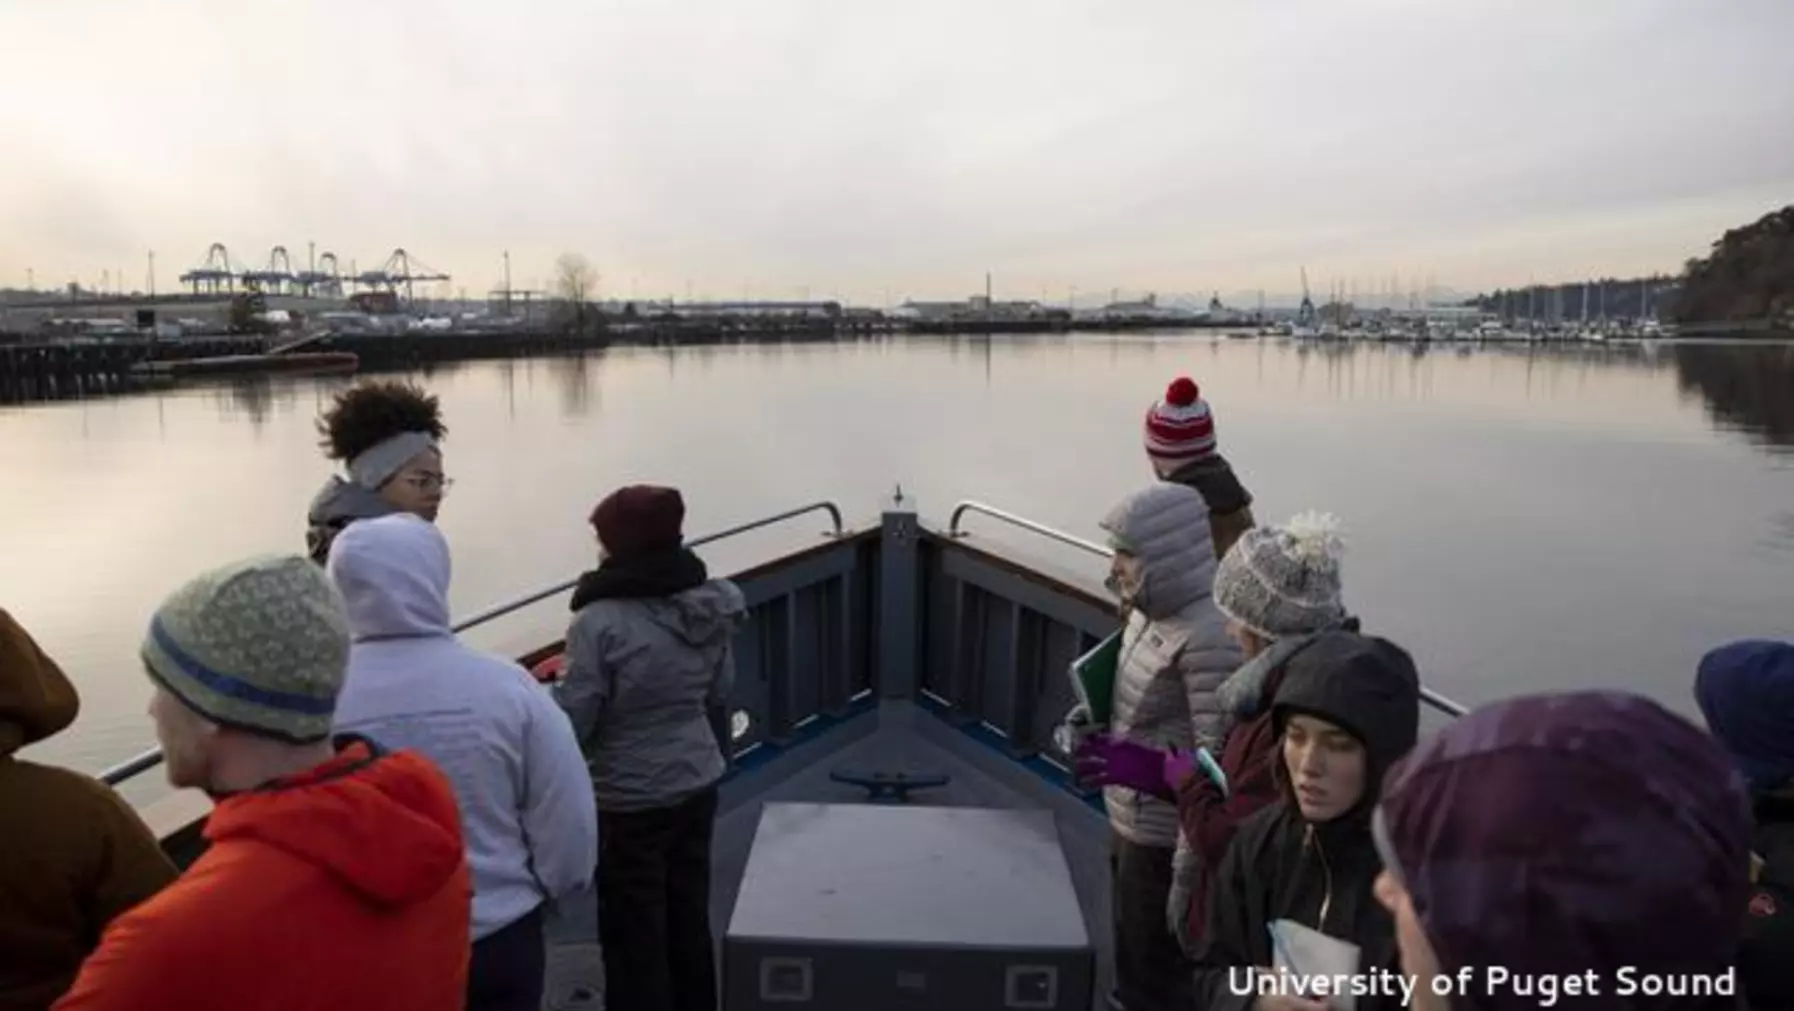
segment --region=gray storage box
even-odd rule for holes
[[[724,1011],[895,1011],[902,1008],[935,1011],[1087,1011],[1092,1005],[1094,954],[1050,811],[854,804],[770,803],[764,806],[723,947]]]

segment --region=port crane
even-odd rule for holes
[[[314,294],[340,298],[346,285],[396,294],[402,285],[407,301],[414,299],[414,284],[450,281],[450,275],[426,265],[402,247],[395,249],[377,269],[357,272],[352,264],[347,275],[340,269],[338,256],[329,250],[316,257],[303,272],[295,269],[286,246],[278,245],[271,249],[265,268],[251,267],[240,261],[234,262],[224,243],[212,243],[200,265],[181,274],[180,282],[191,287],[193,294],[236,294],[239,284],[247,293],[274,294],[293,292],[309,298]]]

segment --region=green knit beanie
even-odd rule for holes
[[[151,678],[196,712],[215,723],[295,743],[311,743],[329,738],[338,694],[344,682],[350,646],[350,628],[343,599],[322,568],[300,556],[258,556],[203,573],[172,593],[155,613],[140,652]]]

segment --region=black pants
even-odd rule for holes
[[[600,939],[603,951],[606,1011],[717,1011],[716,970],[709,916],[712,833],[718,798],[715,786],[670,807],[630,812],[600,811],[600,851],[597,871]]]
[[[543,906],[539,906],[528,914],[473,944],[469,966],[467,1011],[540,1011],[545,985],[546,957]]]
[[[1191,967],[1169,927],[1167,909],[1173,878],[1174,848],[1143,846],[1112,832],[1111,873],[1111,902],[1114,924],[1115,989],[1111,1001],[1130,1011],[1184,1011],[1194,1002]]]

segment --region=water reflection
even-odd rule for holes
[[[507,413],[507,419],[514,422],[516,418],[516,376],[517,360],[508,358],[500,360],[498,369],[500,382],[505,394]]]
[[[598,351],[589,355],[581,354],[558,357],[549,360],[548,369],[557,383],[563,416],[570,418],[584,418],[591,414],[597,395],[594,384],[604,352]]]
[[[216,393],[215,398],[223,417],[240,417],[248,421],[258,434],[265,424],[275,402],[274,380],[267,377],[245,377],[230,380],[226,387]],[[293,397],[294,392],[289,382],[287,392],[289,402]]]
[[[1334,400],[1405,398],[1459,400],[1478,385],[1490,395],[1528,402],[1573,399],[1584,394],[1599,374],[1633,375],[1644,379],[1672,368],[1670,358],[1651,346],[1542,347],[1538,346],[1489,347],[1329,342],[1294,342],[1285,340],[1258,341],[1253,356],[1254,373],[1261,384],[1281,372],[1291,378],[1296,391],[1324,393]],[[1481,384],[1467,385],[1478,373],[1485,378]],[[1216,340],[1212,346],[1217,352],[1224,341]]]
[[[1706,403],[1709,414],[1717,426],[1743,432],[1772,451],[1784,454],[1794,447],[1794,344],[1679,344],[1673,348],[1673,359],[1679,387],[1684,391],[1699,393]]]
[[[291,413],[303,406],[314,416],[320,414],[339,391],[362,379],[381,378],[377,372],[359,375],[307,376],[245,376],[222,378],[208,384],[195,384],[189,388],[199,395],[206,395],[216,405],[220,418],[247,421],[258,434],[274,415]],[[422,370],[412,378],[427,385],[434,378],[439,381],[451,370]],[[169,397],[180,398],[183,393],[176,391],[157,394],[159,419],[162,413],[161,406]]]
[[[938,523],[954,498],[979,498],[1088,537],[1120,491],[1146,480],[1138,426],[1145,407],[1177,373],[1193,374],[1215,407],[1221,441],[1272,519],[1314,506],[1342,515],[1351,537],[1353,606],[1422,659],[1430,682],[1467,700],[1595,682],[1628,684],[1685,706],[1691,665],[1710,644],[1785,626],[1794,564],[1794,466],[1738,447],[1740,428],[1772,446],[1794,445],[1794,361],[1784,345],[1541,348],[1310,344],[1194,333],[905,338],[708,347],[616,347],[599,356],[492,360],[351,377],[220,380],[146,396],[0,410],[0,460],[13,483],[0,501],[0,602],[29,621],[87,693],[81,725],[47,754],[92,770],[146,744],[145,683],[134,664],[144,618],[181,574],[251,552],[297,548],[305,506],[333,465],[317,453],[316,416],[347,382],[409,377],[441,397],[459,483],[441,522],[455,549],[454,609],[462,614],[568,574],[591,553],[585,517],[596,494],[627,479],[669,480],[687,488],[691,531],[713,531],[814,498],[833,498],[863,522],[896,482]],[[509,652],[532,648],[565,630],[562,599],[481,632],[480,644]],[[803,524],[716,546],[706,559],[731,572],[814,535]],[[977,534],[1078,574],[1092,563],[1025,535],[988,528]]]
[[[1744,434],[1777,455],[1794,449],[1794,343],[1655,343],[1618,345],[1480,347],[1297,342],[1286,338],[1252,341],[1253,376],[1261,383],[1282,371],[1298,390],[1323,391],[1334,399],[1401,397],[1430,400],[1442,367],[1456,380],[1476,361],[1487,362],[1489,384],[1498,384],[1510,365],[1521,365],[1515,391],[1523,400],[1564,398],[1566,381],[1582,394],[1593,372],[1661,373],[1672,369],[1683,394],[1699,394],[1715,427]],[[355,377],[239,377],[197,387],[216,404],[220,417],[246,420],[259,432],[276,412],[293,411],[304,398],[313,414],[342,386],[381,374],[372,371]],[[599,406],[601,369],[607,351],[538,360],[501,359],[493,364],[509,418],[515,419],[519,371],[526,386],[533,386],[537,364],[544,365],[555,383],[563,416],[573,419],[589,417]],[[952,361],[974,354],[988,388],[999,365],[995,358],[1069,349],[1092,340],[1090,335],[947,335],[915,342],[943,345]],[[676,376],[681,364],[708,372],[724,351],[712,346],[675,347],[667,344],[646,353],[661,358],[668,376]],[[469,369],[468,363],[423,363],[408,376],[428,387]],[[1105,339],[1111,364],[1141,350],[1142,339],[1123,335]],[[1236,341],[1219,335],[1185,339],[1208,345],[1206,360],[1217,363]],[[772,343],[757,350],[758,356],[777,362],[785,356],[786,347]],[[155,393],[158,426],[165,425],[163,400],[182,391]],[[1437,395],[1449,398],[1463,393],[1455,382]]]

